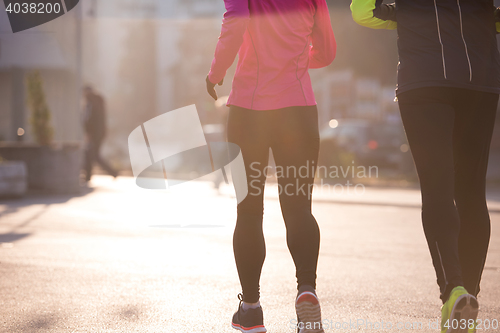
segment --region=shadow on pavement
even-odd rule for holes
[[[19,240],[29,236],[32,234],[28,233],[14,233],[10,232],[12,233],[0,234],[0,243],[12,243]]]
[[[138,321],[140,316],[141,312],[138,306],[132,305],[126,305],[121,308],[116,314],[121,320],[132,322],[134,321]]]
[[[34,314],[24,322],[17,327],[13,328],[12,332],[19,332],[28,333],[44,331],[49,331],[56,326],[56,324],[59,320],[55,314],[42,314],[44,315]]]
[[[66,203],[72,198],[85,196],[93,192],[94,188],[82,187],[80,193],[74,194],[48,194],[41,191],[29,191],[27,195],[22,198],[1,200],[0,205],[4,205],[7,207],[2,211],[0,213],[0,220],[10,215],[18,213],[23,208],[34,205],[44,205],[39,209],[33,215],[21,221],[11,228],[9,232],[0,234],[0,243],[12,243],[30,236],[33,234],[29,233],[18,233],[16,231],[27,226],[40,217],[48,210],[51,205]]]
[[[79,193],[66,194],[62,194],[48,193],[43,191],[37,190],[29,190],[27,194],[22,198],[4,198],[0,199],[0,205],[7,205],[7,210],[0,212],[0,218],[8,213],[12,213],[12,210],[32,205],[36,205],[43,204],[48,205],[65,203],[71,199],[74,198],[86,196],[94,191],[94,188],[88,187],[81,187]]]

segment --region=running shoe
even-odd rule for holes
[[[468,333],[476,333],[477,322],[478,321],[474,320],[473,325],[474,326],[470,327],[469,326]]]
[[[242,307],[243,300],[243,296],[241,293],[237,295],[240,302],[238,310],[233,316],[231,325],[233,328],[246,333],[262,333],[267,331],[263,323],[263,315],[262,306],[254,309],[251,308],[245,311]]]
[[[314,293],[307,291],[300,293],[297,298],[295,304],[297,315],[298,322],[297,327],[297,333],[324,333],[321,321],[321,311],[318,298]]]
[[[471,333],[475,332],[475,323],[478,313],[478,303],[476,298],[468,293],[464,287],[458,286],[453,289],[448,299],[442,307],[441,310],[442,314],[441,329],[441,333]],[[468,328],[473,325],[473,328]]]

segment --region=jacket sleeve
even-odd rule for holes
[[[224,0],[226,9],[223,20],[221,33],[216,48],[214,57],[209,74],[209,80],[215,84],[219,83],[225,76],[228,69],[233,63],[243,42],[243,37],[248,25],[250,18],[250,14],[248,6],[248,0]]]
[[[494,10],[495,19],[496,29],[497,34],[500,33],[500,7],[495,7]]]
[[[350,7],[354,21],[360,25],[374,29],[388,29],[392,30],[397,28],[396,17],[396,11],[395,4],[383,4],[381,0],[353,0]]]
[[[336,42],[331,24],[330,17],[326,0],[317,0],[316,5],[315,24],[314,24],[311,36],[311,41],[312,43],[309,56],[310,60],[309,65],[310,68],[321,68],[330,65],[333,61],[336,55]]]

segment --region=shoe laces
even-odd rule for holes
[[[243,294],[241,293],[239,293],[238,296],[239,301],[241,302],[239,302],[238,313],[237,311],[238,315],[238,319],[239,319],[240,313],[240,309],[242,309],[243,298]]]

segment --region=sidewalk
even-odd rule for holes
[[[232,251],[232,235],[236,214],[236,198],[224,194],[218,195],[209,182],[192,182],[174,187],[167,193],[137,189],[132,178],[120,177],[115,181],[106,176],[98,176],[92,179],[91,189],[83,196],[29,196],[21,200],[0,202],[0,319],[0,332],[152,332],[156,333],[235,332],[228,323],[238,305],[237,294],[240,289]],[[393,332],[410,330],[414,332],[439,332],[428,327],[439,319],[440,304],[435,278],[420,221],[419,194],[416,190],[366,188],[366,192],[358,197],[333,197],[317,191],[313,210],[321,229],[321,248],[318,269],[318,290],[324,318],[333,325],[327,332]],[[268,332],[293,333],[295,285],[294,266],[286,245],[286,234],[278,201],[271,187],[266,195],[264,226],[267,254],[261,278],[261,298]],[[493,211],[490,250],[483,276],[482,291],[479,299],[482,319],[500,319],[500,214]],[[384,323],[408,325],[406,329],[376,329],[372,327]],[[336,324],[356,323],[348,328],[334,329]]]

